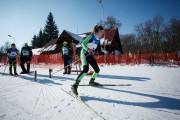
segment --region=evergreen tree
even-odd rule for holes
[[[36,41],[38,42],[36,43],[38,48],[40,48],[44,46],[44,36],[42,30],[40,29],[38,36]]]
[[[37,48],[37,44],[36,41],[37,43],[37,39],[36,35],[34,35],[31,42],[32,48]]]
[[[58,38],[58,34],[59,32],[56,24],[55,23],[52,13],[50,12],[47,18],[46,24],[44,28],[43,35],[44,33],[44,39],[45,37],[44,41],[44,45],[45,44],[51,40],[54,39]]]

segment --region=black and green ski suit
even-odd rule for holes
[[[91,34],[82,42],[81,46],[82,44],[82,49],[80,53],[80,56],[81,62],[83,66],[83,70],[78,76],[76,80],[76,83],[74,83],[78,85],[83,78],[88,73],[89,69],[89,64],[91,65],[94,70],[94,72],[91,77],[93,79],[95,79],[100,71],[99,67],[93,55],[88,53],[87,50],[90,49],[94,50],[95,51],[101,51],[105,53],[106,53],[106,51],[100,47],[100,41],[96,36],[98,35]]]

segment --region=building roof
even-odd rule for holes
[[[72,42],[76,44],[78,48],[79,47],[80,47],[81,44],[80,44],[84,39],[85,38],[92,33],[90,32],[85,33],[81,34],[77,34],[79,35],[73,33],[66,30],[63,30],[63,31],[60,36],[56,39],[53,39],[50,41],[45,45],[41,48],[40,52],[47,52],[56,51],[60,51],[60,48],[58,48],[63,46],[61,46],[65,40],[66,41],[69,43],[73,43]],[[101,45],[111,45],[114,47],[114,48],[119,50],[122,51],[118,29],[114,28],[115,29],[105,29],[105,43],[102,37],[101,40]],[[112,45],[113,42],[113,44],[114,44],[116,45]]]
[[[51,51],[55,50],[56,46],[56,44],[55,44],[57,40],[58,39],[53,39],[51,40],[40,49],[39,52],[42,52],[40,53],[44,52]]]
[[[83,38],[82,37],[78,35],[73,33],[66,30],[64,30],[61,34],[56,42],[56,44],[61,44],[65,41],[69,42],[67,43],[75,42],[77,44],[82,42]]]

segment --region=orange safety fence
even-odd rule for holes
[[[178,54],[176,53],[170,53],[158,54],[152,53],[154,54],[126,54],[112,55],[110,54],[105,56],[103,55],[95,55],[95,58],[98,64],[105,64],[103,63],[109,64],[113,64],[111,65],[117,64],[128,65],[145,64],[149,64],[150,62],[150,57],[153,56],[154,58],[153,64],[168,64],[166,65],[173,64],[180,65],[180,58],[178,58]],[[63,65],[63,61],[62,58],[61,53],[57,53],[59,54],[50,54],[34,55],[31,62],[32,65],[38,67],[54,68],[58,66],[58,65],[61,66]],[[2,57],[1,62],[1,63],[6,64],[7,62],[7,57]],[[20,60],[18,56],[17,59],[17,64],[21,63],[18,61]],[[73,62],[77,60],[78,59],[74,60],[73,61]]]

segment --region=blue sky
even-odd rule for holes
[[[26,42],[31,45],[31,41],[34,34],[38,34],[40,29],[44,28],[49,12],[52,12],[55,21],[57,25],[59,30],[59,35],[64,29],[75,33],[82,33],[87,32],[92,30],[93,26],[99,22],[99,21],[104,19],[101,6],[97,0],[0,0],[0,47],[7,41],[13,42],[15,40],[7,35],[11,34],[14,37],[18,48],[21,48],[24,43]],[[102,0],[103,5],[104,7],[105,17],[109,16],[113,16],[120,21],[122,25],[119,30],[120,35],[134,32],[134,27],[140,23],[144,22],[150,19],[153,19],[154,16],[160,14],[164,19],[167,23],[169,19],[174,16],[180,18],[180,0]]]

